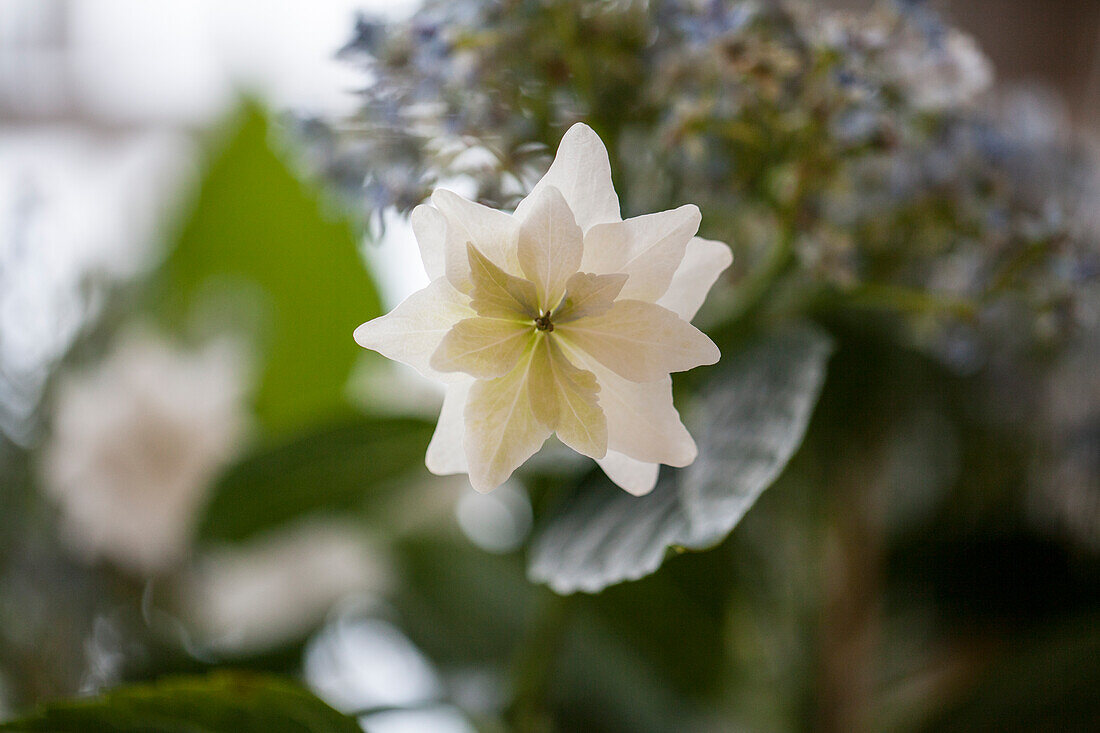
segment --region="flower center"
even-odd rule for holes
[[[546,311],[534,319],[535,326],[537,330],[542,331],[552,332],[554,328],[553,324],[550,320],[550,311]]]

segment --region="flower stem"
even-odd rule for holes
[[[552,716],[547,704],[548,690],[554,665],[562,637],[566,627],[568,597],[559,595],[547,589],[542,589],[526,638],[517,650],[512,666],[513,698],[508,714],[511,729],[519,733],[547,733],[554,729]]]

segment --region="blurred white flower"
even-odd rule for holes
[[[63,376],[57,387],[51,439],[46,448],[42,469],[45,489],[59,506],[64,538],[80,553],[90,559],[104,557],[128,570],[147,575],[162,571],[183,558],[189,546],[193,524],[214,474],[236,453],[246,420],[245,389],[246,367],[242,352],[229,341],[215,341],[198,350],[186,350],[145,332],[132,332],[121,337],[113,352],[92,370]]]
[[[355,334],[357,342],[447,384],[447,393],[425,463],[436,474],[468,473],[475,490],[489,491],[500,485],[554,433],[571,448],[597,460],[612,480],[635,495],[654,488],[659,463],[682,467],[694,461],[696,448],[673,405],[669,373],[717,362],[719,349],[689,322],[732,257],[727,245],[694,237],[701,219],[694,205],[622,221],[607,154],[600,138],[587,125],[576,124],[564,135],[552,167],[512,214],[483,207],[442,189],[413,211],[412,223],[431,284],[406,299],[392,313],[359,326]]]
[[[245,544],[204,553],[180,589],[180,603],[201,642],[219,652],[242,653],[258,651],[293,640],[322,621],[334,603],[353,593],[383,591],[388,582],[388,567],[362,530],[353,524],[332,520],[308,519],[274,531]]]

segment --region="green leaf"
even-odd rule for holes
[[[645,497],[633,497],[596,473],[544,525],[532,544],[528,573],[533,581],[547,583],[558,593],[597,592],[613,584],[650,575],[661,566],[669,548],[706,549],[723,540],[762,493],[778,477],[802,441],[824,381],[826,364],[833,348],[830,336],[808,324],[764,337],[736,354],[699,400],[702,407],[691,430],[699,445],[699,458],[685,470],[663,469],[656,489]]]
[[[195,312],[214,312],[223,319],[242,320],[227,305],[255,293],[261,316],[249,335],[261,337],[262,371],[255,397],[255,411],[268,432],[279,435],[325,418],[346,406],[345,385],[359,351],[351,336],[355,326],[380,314],[380,300],[357,250],[357,240],[349,222],[324,213],[319,195],[297,179],[282,159],[269,146],[269,127],[263,112],[253,104],[244,107],[238,129],[207,167],[193,208],[166,263],[166,292],[160,303],[170,318],[184,320]]]
[[[346,510],[361,506],[380,495],[386,486],[423,468],[424,455],[434,427],[431,423],[411,418],[363,417],[349,423],[317,431],[254,454],[225,473],[215,487],[211,501],[200,524],[199,534],[203,539],[230,541],[240,540],[305,514],[321,510]]]
[[[775,334],[734,356],[723,374],[700,401],[699,423],[703,426],[695,435],[700,454],[695,462],[681,472],[680,491],[693,531],[693,542],[719,541],[727,535],[759,497],[776,479],[801,444],[824,382],[827,362],[833,351],[833,340],[820,329],[805,325]]]
[[[238,672],[219,672],[208,676],[168,678],[153,684],[117,688],[95,698],[56,702],[45,706],[29,717],[0,725],[0,731],[67,733],[102,731],[113,733],[195,733],[362,733],[355,720],[340,713],[294,682],[274,677]]]

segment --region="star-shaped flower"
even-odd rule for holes
[[[426,466],[436,474],[468,473],[475,490],[488,491],[500,485],[554,433],[569,447],[596,460],[613,481],[633,494],[645,494],[655,486],[659,463],[682,467],[694,461],[697,449],[673,405],[670,373],[715,363],[721,354],[712,341],[689,322],[732,257],[727,245],[695,237],[701,216],[694,204],[622,221],[605,148],[594,130],[577,123],[563,137],[553,165],[512,214],[490,209],[441,189],[412,213],[412,224],[431,283],[386,315],[361,325],[354,334],[357,342],[445,383],[447,389],[437,429],[427,451]]]

